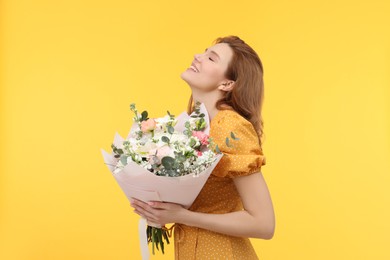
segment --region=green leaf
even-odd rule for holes
[[[170,139],[168,137],[164,136],[162,136],[161,140],[166,143],[169,143],[170,141]]]
[[[161,161],[162,164],[167,171],[172,170],[174,168],[175,160],[175,159],[169,156],[166,156],[162,158]]]
[[[124,153],[122,149],[116,149],[116,152],[119,154],[123,154]]]
[[[175,159],[180,163],[184,162],[186,159],[185,155],[181,152],[180,153],[176,152],[175,153]]]
[[[123,155],[120,157],[121,164],[122,163],[125,167],[127,164],[127,156]]]
[[[151,226],[147,226],[146,232],[147,234],[147,239],[148,243],[151,242],[151,241],[152,237],[151,239],[152,233],[152,227]]]
[[[158,251],[159,249],[159,242],[160,244],[159,233],[160,229],[158,228],[156,228],[155,237],[156,247]]]
[[[168,110],[167,113],[171,118],[174,118],[174,115],[170,114],[170,112]]]
[[[206,126],[206,124],[205,120],[203,120],[198,128],[199,130],[203,130]]]
[[[233,132],[231,132],[231,136],[233,140],[238,140],[240,139],[236,137]]]
[[[148,112],[147,111],[143,111],[141,114],[142,118],[141,117],[141,121],[146,121],[148,118]]]
[[[164,246],[162,238],[162,232],[161,228],[158,228],[157,231],[157,243],[158,241],[157,246],[159,243],[161,248],[163,255],[164,253]],[[158,245],[157,248],[158,250]]]
[[[217,153],[221,153],[221,152],[218,145],[216,145],[215,149]]]
[[[227,136],[225,142],[228,147],[231,147],[229,138]]]
[[[196,145],[196,141],[193,139],[191,139],[189,143],[190,147],[194,147]]]
[[[192,131],[186,130],[185,131],[184,129],[183,134],[189,137],[192,135]]]
[[[155,242],[155,236],[154,232],[155,234],[154,229],[156,228],[152,227],[152,236],[151,234],[152,240],[152,253],[154,256],[155,252],[154,248]]]
[[[164,230],[163,231],[163,236],[167,243],[167,244],[171,244],[170,243],[168,235],[168,231]]]
[[[169,125],[168,127],[167,125],[167,129],[169,134],[173,134],[174,132],[174,128],[173,127]]]

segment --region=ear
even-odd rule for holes
[[[234,86],[235,81],[228,81],[230,82],[221,83],[223,84],[219,85],[218,89],[224,91],[226,91],[227,92],[232,90]]]

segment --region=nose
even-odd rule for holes
[[[201,54],[195,54],[194,57],[195,60],[199,62],[201,57]]]

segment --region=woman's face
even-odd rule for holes
[[[204,53],[194,55],[194,59],[190,67],[185,71],[181,73],[181,78],[189,84],[191,88],[194,88],[208,92],[214,90],[223,83],[225,83],[227,80],[224,75],[228,67],[228,65],[233,56],[233,51],[229,45],[225,43],[218,43],[206,49]]]

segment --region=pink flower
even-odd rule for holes
[[[202,145],[208,145],[209,143],[209,136],[203,132],[201,131],[194,131],[193,130],[192,135],[195,137],[199,140]]]
[[[197,151],[197,154],[199,157],[202,156],[202,152],[201,151]]]
[[[154,130],[156,127],[156,123],[154,119],[149,119],[145,121],[142,121],[141,124],[141,131],[144,132],[148,132]]]
[[[164,146],[157,149],[152,149],[149,151],[149,155],[151,160],[157,159],[156,163],[160,164],[161,163],[161,159],[166,156],[174,156],[173,153],[172,149],[168,146]]]

